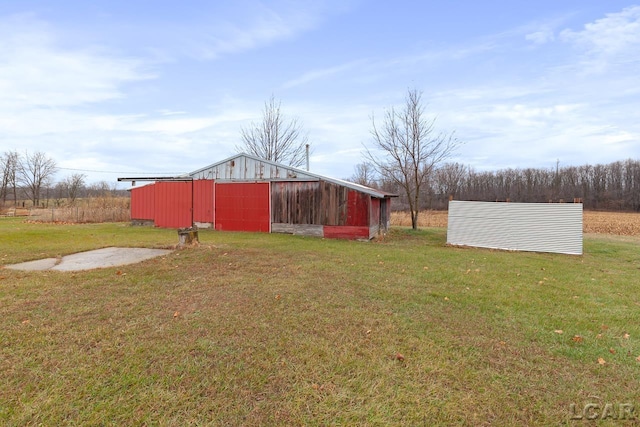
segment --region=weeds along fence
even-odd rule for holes
[[[44,208],[33,208],[29,210],[29,219],[42,222],[87,223],[114,222],[125,222],[130,221],[129,198],[91,198],[71,206]]]
[[[130,220],[130,213],[128,209],[116,208],[103,208],[69,207],[67,208],[32,209],[29,214],[29,219],[44,222],[86,223],[115,222],[125,222]]]

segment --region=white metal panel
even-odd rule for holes
[[[233,180],[259,180],[292,179],[317,180],[317,177],[300,171],[294,168],[278,165],[268,161],[251,157],[246,155],[238,155],[194,172],[189,175],[196,179]]]
[[[583,251],[583,204],[521,203],[453,201],[449,202],[447,244],[511,250],[573,254],[580,255]]]

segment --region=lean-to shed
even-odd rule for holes
[[[274,232],[298,234],[332,238],[369,239],[388,230],[390,217],[390,198],[396,195],[346,181],[327,177],[246,154],[239,154],[180,177],[170,178],[142,178],[154,182],[149,185],[131,188],[131,217],[133,222],[151,224],[159,227],[180,228],[195,225],[201,228],[212,227],[217,230]],[[122,181],[142,180],[140,178],[118,178]]]

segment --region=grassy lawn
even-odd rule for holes
[[[0,423],[7,425],[366,425],[554,425],[586,422],[572,419],[589,402],[600,406],[588,414],[602,415],[605,404],[613,405],[618,418],[620,405],[634,404],[636,418],[640,409],[640,294],[637,290],[640,273],[640,238],[603,236],[586,236],[584,256],[508,252],[445,247],[446,229],[434,228],[417,232],[397,227],[384,240],[367,243],[278,235],[200,231],[200,245],[135,265],[76,273],[0,271]],[[131,227],[123,224],[73,225],[28,224],[19,219],[1,219],[0,224],[0,265],[108,246],[169,247],[178,242],[175,230]]]

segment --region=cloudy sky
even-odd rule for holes
[[[422,91],[428,115],[435,117],[438,130],[455,133],[464,144],[453,160],[484,170],[512,167],[545,167],[602,163],[640,157],[640,4],[611,0],[580,0],[500,1],[454,0],[445,2],[329,0],[325,1],[230,1],[98,0],[89,2],[54,0],[1,0],[0,5],[0,151],[44,151],[61,167],[59,178],[75,173],[86,173],[89,182],[104,180],[115,182],[118,176],[165,175],[188,172],[235,154],[241,128],[259,120],[265,102],[272,94],[281,101],[284,115],[300,118],[314,148],[311,171],[340,178],[348,177],[362,160],[363,144],[370,143],[371,116],[381,117],[387,107],[401,104],[409,87]]]

